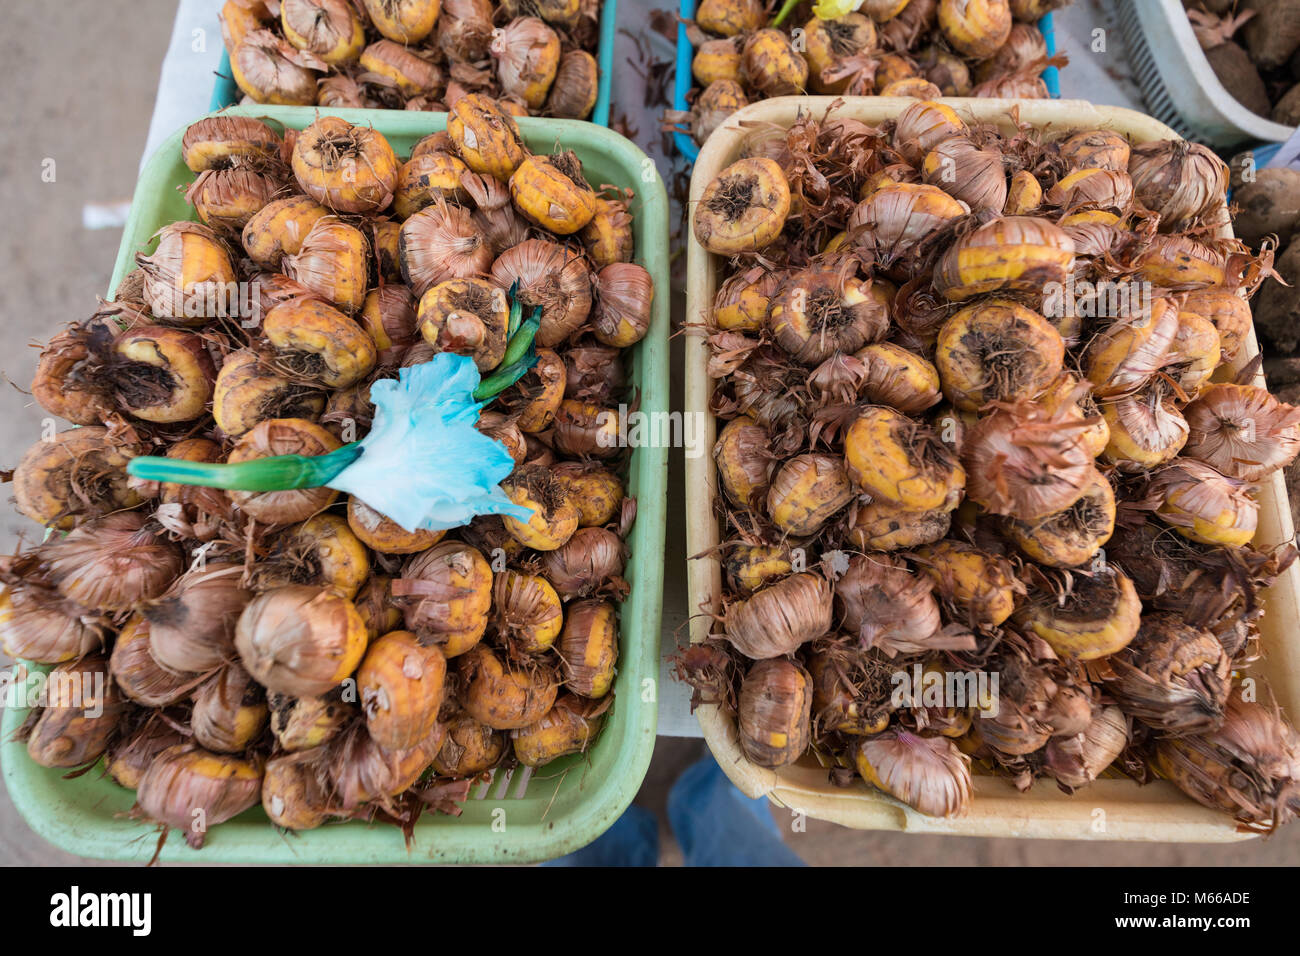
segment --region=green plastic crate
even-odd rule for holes
[[[648,768],[655,738],[668,450],[636,447],[631,454],[629,492],[638,499],[638,516],[630,538],[631,558],[625,575],[632,588],[621,610],[621,652],[613,705],[598,741],[588,753],[564,758],[536,771],[498,772],[490,785],[475,785],[460,817],[425,815],[417,825],[409,851],[397,827],[351,821],[300,833],[281,833],[257,807],[209,831],[202,850],[190,850],[180,833],[170,833],[159,858],[166,861],[345,864],[534,862],[581,849],[609,827],[631,802]],[[525,117],[518,122],[530,149],[547,153],[557,145],[576,151],[591,184],[631,188],[637,261],[649,270],[657,288],[649,334],[632,350],[631,371],[642,411],[668,410],[668,206],[665,188],[652,162],[626,138],[590,123]],[[5,709],[0,764],[11,799],[35,831],[64,850],[93,858],[148,861],[156,849],[157,827],[125,817],[135,798],[96,768],[74,780],[31,762],[23,745],[10,739],[26,715],[25,709]],[[180,158],[181,130],[164,142],[142,171],[116,263],[111,288],[134,266],[134,253],[149,249],[154,232],[167,223],[193,217],[177,187],[194,179]],[[445,128],[445,114],[262,106],[232,108],[228,113],[261,117],[300,130],[325,112],[376,128],[403,155],[423,136]]]

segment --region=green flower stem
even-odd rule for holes
[[[509,338],[501,361],[496,368],[500,369],[518,361],[529,353],[540,326],[542,310],[538,306],[530,316]]]
[[[487,401],[522,377],[536,362],[536,356],[532,346],[541,322],[541,307],[535,307],[531,316],[509,337],[502,361],[489,376],[483,379],[471,395],[477,401]],[[520,364],[527,358],[532,359],[526,364]]]
[[[784,20],[798,5],[801,0],[787,0],[784,4],[770,25],[773,27],[779,26]]]
[[[162,457],[143,456],[132,459],[127,466],[128,474],[139,479],[150,481],[203,486],[227,490],[262,492],[318,487],[325,485],[359,457],[362,450],[359,443],[353,442],[325,455],[317,456],[290,455],[276,456],[237,463],[202,463]]]
[[[507,333],[507,340],[512,339],[519,327],[522,319],[523,305],[516,297],[519,282],[516,278],[509,291],[510,304]]]
[[[510,364],[502,364],[489,376],[481,381],[479,386],[473,391],[473,398],[479,402],[487,402],[523,377],[539,361],[536,353],[530,351],[528,355]]]

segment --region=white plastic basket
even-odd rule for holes
[[[1286,141],[1294,129],[1251,113],[1231,95],[1218,79],[1199,45],[1180,0],[1116,0],[1121,35],[1130,52],[1133,74],[1151,115],[1179,133],[1183,138],[1223,149],[1254,141]]]

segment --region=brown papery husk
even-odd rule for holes
[[[1128,140],[1121,134],[1111,130],[1097,129],[1077,132],[1059,141],[1057,145],[1060,157],[1070,169],[1099,168],[1127,172],[1131,149]]]
[[[1213,384],[1206,387],[1197,398],[1182,410],[1190,432],[1182,454],[1209,464],[1223,474],[1249,482],[1258,482],[1273,472],[1290,464],[1300,452],[1300,408],[1281,402],[1265,389],[1249,385]]]
[[[1136,247],[1133,263],[1139,270],[1140,277],[1154,284],[1177,292],[1198,290],[1233,282],[1229,265],[1240,250],[1234,246],[1235,240],[1204,240],[1192,234],[1177,233],[1152,235]]]
[[[626,385],[626,373],[617,348],[595,344],[581,344],[569,348],[564,355],[566,378],[564,398],[605,404],[620,393]]]
[[[204,680],[204,675],[174,672],[164,667],[154,658],[150,644],[150,626],[147,620],[137,615],[128,622],[117,635],[110,658],[110,671],[117,685],[128,698],[147,707],[163,707],[180,701]]]
[[[884,555],[856,555],[850,559],[848,570],[835,583],[836,604],[845,630],[856,637],[865,651],[875,647],[891,657],[943,649],[974,650],[974,638],[968,633],[945,633],[938,604],[933,595],[933,583],[927,578],[910,572],[903,563]]]
[[[228,496],[221,490],[204,486],[160,483],[158,487],[158,499],[160,503],[152,516],[174,537],[192,537],[208,540],[217,536],[221,529],[221,521],[230,519],[232,512]],[[214,462],[220,461],[222,450],[217,442],[202,437],[178,441],[168,449],[166,457],[187,461]]]
[[[669,657],[675,679],[692,686],[691,713],[701,704],[716,705],[734,713],[738,706],[737,693],[739,678],[745,659],[725,641],[711,639],[692,645]]]
[[[553,81],[558,66],[560,41],[555,31],[543,21],[535,17],[526,16],[514,19],[495,35],[490,45],[490,51],[496,60],[496,74],[502,89],[507,95],[517,96],[532,108],[540,107]],[[536,95],[540,85],[541,96]]]
[[[837,733],[866,734],[883,730],[895,708],[893,675],[899,670],[900,664],[879,651],[863,651],[859,641],[853,636],[833,635],[812,642],[806,660],[813,687],[813,732],[816,739],[824,740]]]
[[[1257,527],[1259,504],[1244,481],[1224,476],[1208,465],[1192,459],[1177,460],[1152,472],[1146,491],[1160,518],[1176,528],[1184,529],[1199,541],[1204,530],[1197,527],[1198,521],[1214,528],[1216,533],[1252,538]],[[1232,515],[1232,524],[1224,528],[1223,521],[1227,515]]]
[[[5,586],[0,593],[0,645],[8,656],[38,663],[54,664],[80,657],[103,647],[108,633],[106,620],[69,602],[41,577],[23,578],[22,574],[37,572],[38,559],[33,555],[3,561],[7,566],[2,576]]]
[[[1129,744],[1131,737],[1131,728],[1129,719],[1118,706],[1097,707],[1087,729],[1081,734],[1072,738],[1053,737],[1047,744],[1044,753],[1044,767],[1064,792],[1071,793],[1089,784],[1114,762]]]
[[[797,574],[761,589],[748,598],[727,606],[724,612],[725,637],[741,652],[752,659],[767,659],[790,653],[803,644],[825,634],[831,627],[833,603],[833,589],[824,577],[812,573]]]
[[[725,494],[741,507],[752,507],[756,510],[762,509],[776,465],[770,449],[770,438],[765,428],[748,418],[739,418],[730,420],[720,432],[712,453],[718,470],[718,478]]]
[[[1008,185],[1004,155],[997,148],[981,148],[968,138],[956,136],[937,144],[926,156],[924,163],[925,182],[943,189],[956,199],[966,204],[972,211],[989,210],[1001,212],[1007,201]]]
[[[599,699],[608,696],[612,687],[619,655],[619,627],[616,607],[610,601],[596,598],[572,602],[565,609],[566,618],[562,632],[554,647],[560,662],[560,674],[567,689],[581,697]]]
[[[837,353],[825,360],[812,371],[807,379],[816,409],[822,409],[855,404],[865,388],[869,364],[854,356]],[[884,404],[892,404],[883,399],[879,400]]]
[[[284,256],[280,265],[284,274],[325,300],[351,314],[357,311],[363,303],[370,266],[368,250],[369,244],[355,227],[334,216],[325,216],[315,222],[304,239],[298,253]]]
[[[969,96],[979,98],[1018,99],[1047,99],[1050,94],[1045,82],[1041,77],[1042,71],[1048,66],[1065,66],[1069,59],[1062,54],[1051,58],[1040,58],[1014,72],[994,76],[972,88]]]
[[[1268,833],[1300,814],[1300,739],[1276,705],[1244,701],[1238,691],[1229,697],[1222,726],[1203,735],[1159,740],[1154,761],[1161,774],[1202,805],[1232,814],[1238,821]]]
[[[858,493],[852,484],[840,455],[813,452],[796,456],[781,464],[772,477],[766,500],[766,515],[781,533],[798,538],[815,535],[828,520],[857,497]]]
[[[812,696],[811,677],[800,664],[784,659],[761,660],[751,666],[741,684],[737,717],[738,735],[742,749],[750,761],[762,767],[775,768],[795,763],[807,748],[810,738]]]
[[[563,390],[567,375],[565,359],[551,349],[536,349],[537,362],[516,384],[501,394],[497,400],[497,408],[526,435],[537,435],[544,433],[552,424],[564,397]]]
[[[239,753],[255,742],[267,725],[268,711],[264,691],[240,664],[232,663],[217,673],[196,690],[193,696],[194,706],[191,717],[191,727],[196,742],[210,750],[221,753]]]
[[[390,368],[399,364],[407,349],[419,339],[416,302],[409,287],[398,284],[386,284],[369,292],[359,320],[376,342],[377,348],[376,357],[377,367]]]
[[[1066,214],[1090,210],[1098,210],[1111,212],[1121,217],[1128,215],[1133,209],[1133,184],[1128,174],[1122,171],[1092,170],[1067,188],[1058,182],[1046,194],[1045,198],[1048,203],[1058,207]]]
[[[261,802],[265,813],[274,825],[293,831],[312,829],[325,823],[331,817],[329,800],[321,783],[321,763],[330,756],[327,748],[319,747],[312,750],[273,756],[266,764],[261,793]]]
[[[492,622],[496,631],[508,639],[508,651],[521,650],[526,653],[544,649],[536,639],[539,633],[545,633],[552,644],[560,629],[563,619],[563,606],[548,579],[542,576],[512,570],[494,576]]]
[[[993,56],[980,63],[977,75],[980,80],[989,79],[997,74],[1015,72],[1048,55],[1045,38],[1039,29],[1031,24],[1018,22],[1013,24],[1006,40]]]
[[[543,239],[529,239],[502,252],[491,266],[491,279],[501,288],[508,289],[517,281],[519,285],[517,295],[526,312],[539,305],[542,309],[541,325],[536,337],[538,346],[551,348],[563,343],[586,322],[592,306],[590,272],[581,254],[556,242]]]
[[[594,333],[598,339],[608,345],[625,348],[641,340],[649,329],[654,291],[653,281],[648,271],[638,264],[618,262],[605,266],[594,277],[595,303],[593,314]]]
[[[735,272],[720,285],[713,301],[713,308],[709,316],[709,329],[757,332],[765,323],[765,315],[771,298],[779,289],[782,283],[782,275],[756,266]]]
[[[976,711],[971,729],[973,737],[1002,755],[1014,757],[1023,756],[1037,751],[1060,729],[1069,730],[1064,736],[1071,736],[1082,731],[1091,715],[1090,710],[1084,712],[1082,722],[1066,720],[1064,728],[1058,728],[1052,720],[1054,699],[1062,689],[1048,669],[1030,658],[1020,643],[1004,649],[990,666],[999,672],[997,712]]]
[[[892,133],[893,146],[916,166],[924,154],[945,140],[966,133],[966,126],[959,118],[954,121],[946,110],[933,102],[920,101],[910,104],[901,111],[895,121]]]
[[[1177,612],[1156,612],[1145,615],[1137,637],[1124,650],[1096,665],[1108,692],[1128,714],[1165,733],[1176,735],[1202,733],[1221,725],[1230,687],[1230,660],[1218,639],[1210,632],[1187,624]]]
[[[252,594],[242,587],[243,566],[238,564],[211,562],[202,567],[193,569],[182,575],[162,598],[143,612],[149,623],[150,646],[154,657],[162,666],[177,672],[199,673],[208,671],[235,657],[233,641],[235,624]]]
[[[448,204],[441,196],[432,203],[403,222],[399,242],[402,276],[418,298],[439,282],[455,278],[474,278],[486,273],[493,263],[491,245],[475,225],[470,212],[462,207]]]
[[[625,558],[625,547],[618,535],[608,529],[596,527],[578,528],[569,540],[559,548],[545,553],[542,559],[542,573],[564,599],[586,597],[612,588],[615,593],[626,592],[626,583],[621,579]]]
[[[323,297],[300,283],[278,272],[261,272],[254,276],[254,282],[256,297],[253,303],[253,314],[247,319],[260,327],[263,317],[277,306],[289,301],[308,298],[325,301]]]
[[[918,65],[926,79],[938,87],[942,96],[968,96],[972,83],[971,70],[960,57],[937,45],[933,44],[924,48],[919,59]]]
[[[971,428],[963,443],[962,462],[967,474],[966,495],[991,513],[1011,515],[1023,520],[1040,518],[1069,507],[1087,488],[1093,472],[1094,463],[1080,438],[1095,420],[1070,418],[1063,407],[1051,412],[1032,402],[998,403]]]
[[[974,796],[970,772],[970,758],[960,752],[952,741],[944,737],[923,737],[902,729],[891,729],[857,741],[853,751],[860,770],[869,768],[868,782],[925,815],[948,818],[965,815]]]
[[[548,114],[562,118],[585,119],[589,116],[597,99],[599,70],[596,59],[585,50],[574,49],[566,52],[561,57],[556,76],[546,100],[545,110]]]
[[[84,607],[106,610],[124,610],[159,597],[181,573],[183,565],[180,549],[162,537],[161,529],[139,511],[113,513],[87,522],[43,549],[45,560],[49,562],[51,580],[66,597]]]
[[[542,718],[555,702],[561,683],[560,675],[549,656],[511,660],[500,657],[485,645],[479,644],[455,661],[455,677],[459,700],[466,712],[482,723],[497,730],[514,730],[529,726]],[[592,602],[586,606],[594,608],[601,602]]]
[[[312,53],[297,50],[269,30],[257,30],[246,35],[230,54],[237,78],[245,78],[239,88],[257,102],[291,105],[310,105],[316,102],[317,72],[328,72],[329,66]]]
[[[1203,316],[1212,322],[1219,333],[1223,361],[1230,362],[1237,355],[1249,336],[1252,326],[1251,306],[1247,297],[1224,287],[1212,287],[1202,290],[1195,290],[1186,294],[1180,309]]]
[[[201,172],[185,192],[186,201],[196,208],[201,220],[228,237],[237,237],[252,216],[278,195],[285,185],[282,178],[251,169],[234,168],[230,169],[211,169]]]
[[[183,135],[181,144],[182,156],[190,170],[198,174],[207,169],[220,169],[237,167],[272,169],[279,160],[281,140],[274,130],[264,122],[251,117],[224,115],[217,115],[204,118],[190,125]],[[118,298],[122,298],[122,290],[118,289]]]
[[[1129,395],[1149,383],[1153,375],[1170,362],[1170,352],[1178,331],[1178,310],[1173,299],[1163,297],[1152,300],[1148,310],[1133,310],[1128,314],[1115,317],[1090,340],[1082,358],[1083,365],[1098,397],[1112,399]]]
[[[159,754],[171,747],[185,742],[185,735],[173,725],[173,721],[162,711],[143,711],[127,717],[105,754],[105,770],[115,782],[128,789],[136,789],[148,768]]]
[[[461,176],[461,186],[474,202],[473,221],[487,238],[494,252],[498,254],[527,240],[530,229],[529,223],[518,214],[511,203],[508,186],[492,176],[474,173],[466,173]]]
[[[66,530],[90,518],[136,506],[142,499],[130,485],[126,470],[127,461],[142,450],[133,428],[87,426],[67,430],[39,441],[26,451],[12,475],[14,495],[18,511],[39,523]]]
[[[851,262],[837,270],[815,268],[795,273],[771,300],[768,313],[768,326],[778,344],[803,365],[815,365],[837,352],[852,352],[883,337],[888,329],[889,317],[887,308],[870,294],[870,285],[853,280],[851,273],[855,264]]]
[[[846,227],[861,253],[886,268],[911,254],[926,240],[945,235],[970,212],[970,207],[935,186],[904,184],[882,186],[856,206],[847,220]]]
[[[1093,280],[1107,277],[1113,271],[1123,271],[1117,262],[1124,257],[1124,250],[1137,240],[1133,232],[1112,223],[1090,221],[1072,223],[1062,227],[1075,245],[1076,255],[1072,274],[1077,281],[1081,279]]]
[[[169,224],[157,231],[157,244],[152,255],[136,254],[136,262],[144,274],[144,300],[156,316],[169,318],[173,321],[201,325],[208,321],[209,302],[223,303],[227,284],[236,279],[228,247],[215,230],[202,223],[183,221]]]
[[[606,458],[616,456],[619,452],[618,435],[620,417],[618,410],[605,408],[591,403],[584,403],[566,399],[561,401],[555,413],[551,434],[554,450],[567,457],[586,459],[593,457]]]
[[[780,350],[773,346],[763,345],[753,351],[735,371],[727,382],[734,396],[734,409],[724,407],[727,400],[725,388],[715,390],[711,403],[716,414],[748,413],[768,429],[772,437],[772,450],[781,456],[796,451],[807,439],[807,428],[810,416],[807,400],[808,378],[807,370],[793,362]]]
[[[364,86],[351,77],[339,74],[333,74],[318,81],[318,90],[317,105],[328,108],[375,108]]]
[[[406,626],[427,642],[441,642],[448,632],[458,632],[468,627],[481,634],[486,625],[491,603],[492,572],[482,554],[469,544],[453,540],[444,541],[412,557],[394,584],[393,592],[403,607]]]
[[[939,0],[912,0],[896,15],[880,25],[878,35],[881,48],[893,51],[906,51],[911,49],[923,35],[929,32],[935,25],[937,19]]]
[[[400,105],[400,98],[406,97],[415,98],[422,95],[429,95],[444,84],[445,77],[443,70],[417,47],[408,46],[387,38],[370,43],[362,53],[362,65],[370,71],[361,75],[361,79],[376,88],[388,88],[391,92],[390,97]]]
[[[25,741],[28,756],[41,767],[73,768],[87,766],[103,754],[130,706],[109,675],[108,659],[100,653],[57,665],[48,675],[43,706],[29,715],[17,734],[17,739]]]
[[[234,644],[243,665],[255,679],[268,690],[295,696],[322,696],[334,690],[360,663],[368,639],[364,624],[351,601],[327,589],[300,585],[287,585],[261,593],[250,602],[240,616],[235,629]]]
[[[93,317],[88,322],[71,324],[51,338],[40,355],[31,386],[32,396],[45,410],[74,424],[94,426],[113,413],[113,402],[104,384],[95,373],[120,329],[116,321],[99,322]],[[151,321],[146,305],[131,303],[113,311],[138,319],[138,324],[147,324]]]
[[[903,284],[894,299],[893,306],[894,319],[899,328],[926,343],[928,349],[932,349],[940,330],[954,310],[952,304],[936,293],[928,275],[919,275]]]
[[[1262,595],[1296,559],[1296,550],[1291,544],[1266,552],[1248,546],[1241,548],[1212,548],[1194,543],[1126,508],[1120,508],[1120,523],[1107,548],[1108,559],[1125,568],[1148,607],[1179,612],[1188,624],[1209,629],[1225,619],[1252,622],[1263,613]]]
[[[1174,138],[1132,146],[1128,168],[1138,200],[1160,216],[1160,231],[1170,233],[1181,231],[1223,203],[1229,183],[1228,166],[1206,146]]]
[[[230,755],[215,755],[191,744],[178,744],[160,753],[142,777],[137,792],[138,812],[147,818],[184,832],[187,843],[196,850],[203,845],[208,829],[230,819],[257,804],[261,794],[262,764],[260,758],[243,759]],[[201,811],[206,826],[200,830],[192,828],[196,810]]]
[[[1113,533],[1115,516],[1115,498],[1109,481],[1098,471],[1092,478],[1084,494],[1067,508],[1040,519],[1020,521],[1013,517],[1007,518],[1007,533],[1026,554],[1039,563],[1057,567],[1067,567],[1079,564],[1093,557]]]
[[[448,59],[475,62],[484,59],[487,55],[493,32],[493,6],[490,0],[442,0],[441,7],[435,29],[437,46]]]

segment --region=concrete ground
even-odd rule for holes
[[[87,315],[105,290],[120,237],[119,229],[86,230],[81,223],[84,205],[129,199],[134,182],[175,7],[174,0],[137,0],[127,5],[91,0],[63,0],[54,18],[49,5],[30,1],[6,4],[9,27],[0,37],[6,83],[0,86],[0,205],[6,224],[0,267],[0,370],[13,387],[0,404],[0,467],[11,467],[40,433],[42,415],[25,394],[35,364],[36,343],[62,322]],[[1272,838],[1224,847],[1143,844],[1123,846],[1062,842],[967,839],[852,832],[810,820],[806,832],[788,834],[789,843],[809,864],[871,866],[954,865],[1300,865],[1300,824]],[[674,629],[686,618],[680,451],[671,462],[668,592],[665,596],[665,651],[674,646]],[[0,791],[0,864],[35,865],[89,863],[54,849],[33,834]],[[636,800],[662,817],[667,793],[678,772],[707,752],[701,740],[660,738],[649,775]],[[13,548],[20,530],[32,528],[8,507],[0,507],[0,547]],[[647,21],[636,0],[622,0],[624,26],[635,31]],[[664,826],[664,865],[680,864],[681,857]],[[674,373],[674,402],[681,401],[680,377]],[[42,179],[53,160],[53,182]],[[642,136],[655,136],[643,123]]]

